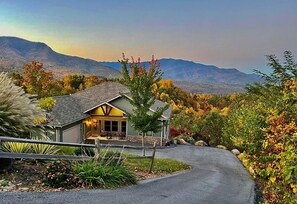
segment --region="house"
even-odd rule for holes
[[[132,113],[133,108],[129,101],[122,97],[121,93],[129,97],[129,91],[127,87],[117,82],[106,82],[73,94],[55,97],[56,102],[50,114],[49,124],[53,129],[52,133],[50,137],[54,140],[64,142],[81,143],[87,140],[96,138],[100,135],[100,138],[111,138],[122,139],[130,141],[140,141],[141,139],[138,132],[134,130],[127,118],[127,114]],[[171,107],[169,107],[163,114],[159,120],[162,126],[160,132],[147,132],[147,142],[151,142],[155,141],[160,142],[168,139],[171,113]],[[158,100],[157,99],[149,111],[155,111],[159,107],[164,107],[166,104]]]

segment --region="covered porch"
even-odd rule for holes
[[[114,106],[108,103],[104,103],[99,106],[92,109],[88,111],[89,117],[83,121],[84,131],[84,140],[94,140],[98,138],[102,140],[114,139],[121,140],[125,139],[127,132],[127,122],[125,116],[125,112]]]

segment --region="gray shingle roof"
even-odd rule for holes
[[[76,99],[80,104],[83,112],[87,111],[94,108],[95,107],[116,97],[120,95],[120,93],[125,93],[129,91],[127,87],[117,82],[107,82],[100,84],[84,90],[76,93],[71,96]]]
[[[86,118],[89,114],[84,113],[106,102],[111,101],[116,98],[120,97],[120,93],[128,94],[129,91],[127,87],[117,82],[106,82],[101,84],[100,84],[76,93],[71,95],[62,96],[54,97],[56,101],[55,105],[50,115],[51,119],[48,125],[59,126],[64,126]],[[158,100],[157,99],[155,103],[151,108],[155,110],[159,107],[164,107],[166,104]],[[171,115],[171,106],[162,114],[169,119]]]
[[[81,111],[81,107],[78,101],[70,95],[64,95],[66,96],[62,96],[54,97],[56,101],[55,105],[50,115],[51,121],[50,119],[49,125],[56,126],[64,126],[83,119],[87,116]]]

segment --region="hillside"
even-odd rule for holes
[[[261,79],[257,75],[253,74],[246,74],[235,69],[234,68],[230,69],[225,69],[221,68],[211,65],[206,65],[185,60],[177,59],[161,59],[159,60],[161,68],[164,73],[163,78],[166,79],[170,79],[176,81],[183,81],[199,83],[204,83],[227,84],[231,84],[244,85],[255,82],[259,81]],[[101,62],[103,65],[112,67],[118,70],[121,70],[121,65],[117,62]],[[148,62],[144,62],[143,64],[148,68]]]
[[[246,91],[244,85],[240,85],[232,84],[234,85],[226,84],[204,83],[203,82],[197,83],[193,82],[181,81],[174,81],[174,85],[178,87],[187,92],[192,93],[208,93],[221,95],[235,93],[243,93]]]
[[[43,63],[45,68],[59,74],[70,72],[74,73],[73,72],[89,74],[95,74],[99,76],[108,77],[117,77],[121,74],[116,70],[112,68],[105,66],[94,60],[61,54],[54,51],[48,46],[44,43],[38,42],[33,42],[19,38],[13,37],[0,37],[0,71],[5,71],[9,72],[13,70],[18,70],[22,69],[23,64],[35,60],[39,61]]]

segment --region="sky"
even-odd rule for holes
[[[121,58],[123,52],[127,56],[140,57],[143,61],[150,59],[153,54],[157,58],[172,58],[189,60],[205,64],[210,64],[225,68],[236,68],[247,73],[251,73],[253,69],[267,71],[265,55],[274,54],[281,59],[285,50],[291,50],[297,60],[297,0],[161,0],[34,0],[0,0],[0,36],[16,36],[32,41],[44,42],[54,50],[60,53],[94,59],[98,61],[116,61]]]

